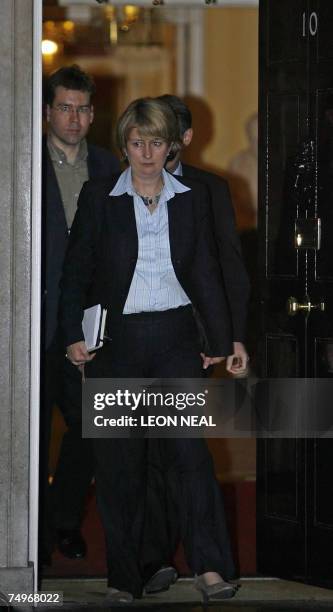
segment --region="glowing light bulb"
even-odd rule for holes
[[[49,55],[47,56],[54,55],[58,50],[58,44],[51,40],[46,39],[42,41],[42,46],[41,44],[42,50],[42,54],[45,55]]]

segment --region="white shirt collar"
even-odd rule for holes
[[[167,201],[173,198],[176,193],[182,193],[190,190],[190,188],[184,185],[171,174],[162,169],[162,174],[164,185],[161,196],[165,200]],[[129,167],[121,174],[115,186],[109,194],[111,196],[119,196],[125,193],[133,197],[136,193],[133,187],[131,172],[131,168]]]
[[[179,162],[176,168],[172,174],[174,175],[172,176],[182,176],[183,172],[182,174],[182,165],[180,161]]]

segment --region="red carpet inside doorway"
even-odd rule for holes
[[[255,528],[255,481],[244,481],[235,483],[227,483],[222,485],[225,503],[226,513],[235,560],[239,575],[254,575],[256,571]],[[105,548],[103,532],[96,505],[94,487],[92,486],[88,497],[85,517],[83,522],[82,531],[88,546],[88,552],[86,558],[82,560],[71,560],[64,557],[56,550],[52,558],[52,565],[44,569],[43,573],[44,577],[50,576],[65,577],[106,577]],[[174,562],[180,575],[188,575],[189,571],[180,546],[175,557]]]

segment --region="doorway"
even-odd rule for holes
[[[92,142],[108,148],[113,147],[113,120],[131,99],[143,95],[158,95],[171,92],[185,97],[193,113],[195,136],[194,142],[186,160],[228,178],[235,199],[238,227],[244,234],[255,229],[256,217],[256,193],[248,177],[256,174],[255,159],[256,151],[251,149],[249,134],[257,109],[257,92],[258,10],[255,4],[236,8],[229,6],[204,8],[195,2],[190,8],[161,8],[153,9],[138,5],[139,13],[130,15],[121,8],[99,5],[95,2],[85,3],[45,0],[43,7],[44,37],[58,44],[58,52],[44,56],[44,73],[47,74],[64,63],[77,63],[95,77],[98,95],[95,105],[97,118],[90,134]],[[256,472],[254,440],[225,440],[210,441],[218,476],[229,498],[230,515],[251,496],[253,503],[250,510],[254,518],[255,480]],[[255,573],[254,555],[255,527],[253,519],[252,539],[242,546],[236,541],[235,550],[242,573]],[[63,426],[59,412],[56,411],[51,463],[51,474],[54,469]],[[235,532],[248,531],[243,518],[239,515],[232,526]],[[72,562],[73,573],[79,573],[78,567]],[[57,568],[61,571],[61,557]]]

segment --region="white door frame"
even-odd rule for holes
[[[39,405],[40,383],[40,333],[41,319],[40,315],[41,299],[41,153],[42,131],[42,58],[41,51],[42,29],[42,0],[34,0],[33,7],[33,85],[32,108],[33,131],[32,138],[32,202],[31,221],[32,225],[31,232],[32,241],[31,248],[31,326],[31,367],[30,404],[31,408],[30,415],[30,472],[29,495],[29,561],[34,565],[34,590],[38,591],[38,509],[39,487]]]

